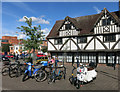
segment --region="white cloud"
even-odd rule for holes
[[[47,28],[42,29],[40,30],[44,33],[42,34],[46,36],[45,37],[49,34],[50,30]],[[38,29],[38,31],[39,31],[39,30]]]
[[[100,13],[102,11],[100,10],[95,6],[93,8],[95,9],[97,13]]]
[[[30,18],[31,18],[33,22],[41,24],[47,24],[51,23],[47,20],[43,19],[44,16],[38,17],[32,17],[22,16],[24,17],[18,20],[21,22],[25,22],[25,17],[29,19]]]
[[[22,39],[26,38],[26,35],[21,32],[20,31],[18,38],[18,39]]]
[[[40,30],[45,34],[49,32],[49,29],[47,28]]]

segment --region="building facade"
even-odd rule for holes
[[[19,39],[18,41],[17,37],[7,36],[2,36],[1,43],[4,44],[10,44],[15,45],[19,43]]]
[[[12,54],[16,53],[14,54],[19,54],[19,55],[23,53],[24,51],[24,45],[14,45],[9,47],[10,49],[10,53]],[[26,52],[27,52],[27,51],[26,50]]]
[[[17,45],[19,43],[19,39],[18,41],[17,37],[9,36],[2,36],[2,39],[0,39],[1,43],[2,44],[11,44],[13,47],[13,45]],[[3,56],[5,54],[11,54],[8,52],[2,52]],[[2,45],[1,47],[2,50]]]
[[[101,13],[93,15],[83,16],[74,18],[70,18],[68,15],[64,20],[57,20],[55,24],[47,37],[48,43],[48,50],[51,54],[52,56],[56,56],[56,54],[61,61],[62,61],[66,54],[67,60],[67,62],[72,62],[72,60],[77,61],[76,58],[77,57],[79,58],[79,62],[88,63],[91,61],[93,61],[97,63],[101,63],[110,64],[115,62],[120,64],[120,17],[119,15],[120,11],[110,12],[105,8],[101,11]]]

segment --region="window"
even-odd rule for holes
[[[115,42],[116,40],[116,35],[106,35],[104,36],[103,37],[103,41],[106,42]]]
[[[8,40],[2,40],[2,42],[8,42]]]
[[[78,37],[78,43],[87,43],[87,37]]]
[[[86,53],[82,53],[81,56],[81,62],[84,63],[88,63],[88,57],[89,57],[87,53],[85,54]]]
[[[16,50],[18,50],[18,47],[16,47]]]
[[[92,62],[90,61],[95,62],[96,62],[96,54],[94,53],[89,53],[89,62]]]
[[[107,19],[103,19],[102,22],[102,26],[110,25],[111,19],[109,18]]]
[[[98,57],[99,63],[106,63],[106,54],[104,53],[100,53]]]
[[[62,44],[62,38],[58,38],[60,39],[55,39],[55,44]]]
[[[11,50],[13,50],[13,47],[11,47]]]
[[[102,22],[102,26],[105,26],[106,24],[106,19],[103,19]]]
[[[66,24],[65,27],[66,30],[71,29],[71,28],[70,24]]]
[[[111,19],[109,17],[107,20],[107,25],[110,25]]]

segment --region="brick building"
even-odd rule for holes
[[[10,44],[14,45],[19,43],[19,39],[18,41],[17,37],[7,36],[2,36],[1,43],[4,44]]]
[[[1,40],[1,44],[11,44],[13,46],[18,44],[19,43],[19,39],[18,41],[17,37],[9,36],[2,36],[2,39],[0,39]],[[13,52],[12,48],[11,50],[10,48],[10,52]],[[6,54],[9,54],[9,52],[6,52]],[[3,54],[5,54],[4,51]]]

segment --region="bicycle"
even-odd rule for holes
[[[18,61],[16,62],[15,63],[10,65],[9,71],[9,75],[11,78],[16,77],[18,77],[22,75],[22,74],[25,70],[25,66],[22,66],[25,64],[23,64]],[[14,65],[14,66],[13,67],[13,65]]]
[[[24,63],[28,65],[26,68],[25,73],[24,71],[24,75],[22,79],[23,82],[28,79],[31,78],[36,78],[34,79],[38,82],[41,82],[45,80],[47,77],[47,73],[44,69],[44,65],[41,65],[44,63],[42,63],[39,65],[33,65],[32,63],[28,62],[29,63]],[[33,70],[33,71],[32,72],[32,70]],[[29,78],[26,78],[27,77]]]
[[[9,68],[10,62],[7,62],[3,64],[2,71],[1,72],[3,76],[9,75]]]
[[[48,85],[49,83],[50,85],[53,81],[55,84],[55,80],[61,80],[62,78],[65,79],[66,69],[64,66],[61,67],[57,67],[57,62],[59,61],[54,62],[56,63],[54,68],[51,63],[49,69],[49,71],[50,69],[49,74],[47,78]],[[65,70],[60,70],[60,68],[64,69]],[[58,68],[59,68],[58,73],[57,70]],[[55,68],[55,70],[52,69]]]
[[[5,65],[4,66],[2,69],[2,74],[3,76],[10,75],[8,76],[12,78],[15,77],[19,77],[22,73],[24,71],[24,67],[21,67],[24,65],[19,63],[21,62],[18,61],[16,62],[12,62],[8,63]]]

